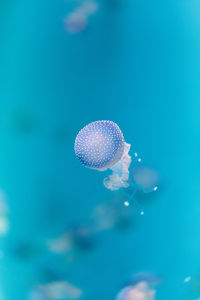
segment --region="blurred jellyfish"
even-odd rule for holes
[[[94,223],[93,227],[95,232],[101,232],[107,230],[116,229],[121,231],[122,230],[126,230],[131,228],[135,221],[133,217],[135,210],[131,209],[127,210],[125,207],[121,205],[121,197],[118,199],[114,199],[118,201],[116,201],[103,204],[96,206],[93,211],[92,216],[93,221],[94,219]]]
[[[68,17],[64,20],[66,28],[69,33],[74,34],[79,32],[83,30],[87,25],[87,19],[85,15],[76,12],[72,12],[72,13],[68,15]]]
[[[131,198],[136,193],[138,185],[135,181],[133,176],[129,177],[129,169],[131,162],[131,157],[129,153],[131,145],[126,143],[123,135],[120,129],[117,124],[111,121],[106,121],[102,120],[93,122],[87,125],[81,130],[79,132],[75,140],[75,153],[79,160],[85,167],[102,171],[109,169],[113,172],[109,177],[104,179],[104,183],[105,187],[113,191],[122,188],[134,187],[133,193],[131,194]],[[141,162],[141,158],[139,158],[136,152],[133,157],[137,162]],[[155,191],[158,187],[154,187],[151,191]]]
[[[60,255],[65,254],[72,254],[77,253],[76,250],[83,252],[92,250],[96,245],[97,237],[96,239],[98,233],[108,230],[116,229],[120,231],[130,229],[134,222],[132,213],[136,211],[132,209],[127,210],[124,206],[121,205],[121,197],[119,201],[115,201],[112,203],[107,203],[96,206],[93,210],[90,216],[90,219],[88,223],[79,223],[71,227],[65,232],[59,236],[55,238],[49,239],[46,241],[46,245],[49,251]]]
[[[50,251],[56,253],[60,254],[65,253],[71,250],[73,246],[72,240],[70,238],[69,234],[67,233],[57,238],[51,239],[50,238],[47,242],[47,246]]]
[[[121,290],[117,296],[116,300],[154,300],[155,298],[156,290],[149,286],[147,282],[143,281],[145,282],[139,282],[137,285],[133,286],[128,286]]]
[[[52,299],[53,300],[57,300],[64,299],[68,300],[79,299],[82,295],[82,290],[77,287],[66,281],[56,281],[58,282],[54,282],[47,284],[39,285],[32,291],[30,299],[33,300],[44,300],[42,299],[48,300]]]
[[[84,0],[86,1],[82,1],[81,5],[68,15],[64,21],[65,25],[66,28],[69,33],[74,34],[78,33],[83,30],[87,27],[88,19],[88,17],[94,14],[95,14],[98,9],[98,4],[93,0]]]
[[[86,224],[80,224],[72,227],[65,233],[60,236],[60,237],[53,239],[48,240],[47,243],[48,248],[51,252],[58,253],[60,254],[69,252],[75,249],[82,250],[80,251],[89,250],[94,246],[93,232],[94,234],[94,228],[89,226]]]
[[[134,196],[135,196],[134,199],[138,202],[136,203],[145,204],[150,203],[149,200],[153,200],[153,198],[155,194],[151,192],[156,192],[158,188],[158,184],[160,187],[160,176],[157,171],[149,167],[140,165],[141,166],[136,165],[135,167],[134,165],[132,169],[133,173],[134,181],[137,187],[137,190]]]
[[[158,173],[154,170],[148,167],[142,166],[138,167],[137,165],[133,170],[134,174],[134,178],[135,182],[137,185],[142,187],[146,192],[151,191],[154,189],[156,190],[160,179]]]

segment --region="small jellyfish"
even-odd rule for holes
[[[75,153],[79,160],[85,167],[102,171],[109,169],[113,170],[113,174],[109,176],[109,178],[105,179],[104,182],[105,187],[111,190],[117,190],[122,187],[128,187],[129,185],[128,181],[129,177],[129,167],[131,162],[131,158],[128,154],[130,149],[130,144],[125,143],[123,135],[120,129],[117,124],[111,121],[96,121],[89,124],[82,129],[78,134],[75,141]]]
[[[117,124],[111,121],[103,120],[93,122],[87,125],[81,130],[79,132],[75,140],[75,153],[82,165],[88,168],[95,169],[99,171],[111,170],[112,174],[108,177],[104,179],[104,186],[108,189],[113,191],[118,190],[121,188],[130,188],[129,195],[129,199],[133,198],[136,193],[137,189],[141,187],[141,184],[137,184],[134,179],[134,176],[129,176],[129,168],[132,160],[129,154],[130,149],[131,145],[125,142],[124,137],[120,129]],[[133,158],[136,162],[136,165],[141,163],[141,158],[139,158],[137,153],[135,153]],[[124,201],[125,206],[129,206],[129,201]],[[150,192],[157,190],[153,188]]]
[[[134,222],[133,221],[133,212],[135,212],[131,209],[127,210],[126,207],[121,205],[121,196],[119,199],[119,202],[116,198],[115,201],[99,205],[94,208],[92,216],[94,223],[93,227],[95,232],[100,232],[105,230],[109,230],[116,229],[121,231],[122,230],[126,230],[131,228]]]
[[[155,193],[158,189],[158,185],[159,187],[159,194],[160,192],[160,176],[158,172],[151,168],[140,164],[140,165],[133,166],[132,170],[135,186],[137,186],[137,190],[134,196],[135,201],[141,205],[146,204],[150,204],[152,200],[155,200],[154,195],[155,197]]]
[[[83,291],[79,288],[78,287],[73,285],[67,281],[59,281],[55,282],[52,282],[48,284],[38,286],[39,290],[47,297],[47,299],[57,300],[64,299],[79,299],[82,295]]]
[[[75,34],[82,31],[87,25],[87,20],[86,16],[80,13],[76,12],[71,12],[65,20],[64,19],[65,26],[68,32],[72,34]]]
[[[55,239],[48,240],[47,243],[48,248],[51,252],[58,253],[66,253],[71,251],[75,249],[77,249],[81,251],[86,251],[91,249],[94,245],[93,232],[93,228],[92,228],[86,224],[78,224],[74,226],[73,226],[65,233],[59,237]]]
[[[147,191],[152,191],[153,189],[156,191],[158,187],[159,179],[160,181],[159,175],[156,171],[148,167],[144,166],[136,166],[133,170],[134,174],[134,178],[135,182],[138,186],[140,186]]]
[[[117,296],[116,300],[154,300],[156,291],[148,285],[148,283],[144,281],[145,282],[139,282],[137,285],[133,286],[128,286],[121,290]]]
[[[80,32],[86,28],[88,24],[88,17],[94,14],[95,14],[98,9],[98,7],[97,3],[93,0],[86,0],[82,2],[81,5],[76,8],[68,15],[64,21],[65,26],[67,31],[72,34],[75,34]]]
[[[67,233],[57,238],[53,239],[47,240],[47,245],[48,249],[52,252],[57,253],[59,254],[68,252],[72,249],[73,245],[73,242],[70,237],[69,233]]]

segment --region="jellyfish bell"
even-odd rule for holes
[[[131,162],[131,158],[129,155],[130,145],[125,142],[123,135],[120,129],[116,123],[109,121],[102,120],[93,122],[87,125],[82,129],[79,132],[75,140],[75,153],[79,160],[85,167],[102,171],[109,169],[114,173],[104,180],[105,187],[111,190],[117,190],[122,187],[128,187],[129,169],[128,171]]]
[[[122,156],[124,149],[124,138],[121,131],[118,126],[114,122],[110,121],[95,121],[85,126],[78,134],[75,141],[75,152],[81,163],[86,167],[99,170],[105,170],[113,165],[119,161]]]

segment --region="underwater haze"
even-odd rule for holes
[[[200,2],[196,0],[63,0],[51,1],[29,0],[1,0],[0,7],[0,300],[46,300],[50,299],[111,300],[200,300],[200,96]],[[142,163],[132,161],[131,173],[146,187],[159,187],[155,192],[146,193],[140,188],[128,203],[129,191],[112,191],[105,188],[102,181],[109,173],[86,168],[80,164],[74,152],[74,142],[79,130],[89,123],[97,120],[110,120],[118,124],[127,143],[131,144],[131,157],[137,152]]]

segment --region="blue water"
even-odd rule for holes
[[[74,4],[63,1],[26,1],[4,0],[0,4],[1,11],[0,54],[0,185],[8,196],[10,231],[0,242],[5,255],[1,262],[0,272],[2,292],[6,300],[27,300],[32,287],[40,282],[40,271],[47,266],[57,271],[59,278],[67,280],[83,290],[83,300],[114,299],[128,276],[144,269],[162,274],[163,284],[158,287],[156,300],[198,299],[190,295],[184,280],[187,276],[196,277],[200,271],[200,216],[200,177],[199,173],[200,131],[200,71],[200,2],[196,0],[169,0],[165,1],[151,0],[101,1],[99,11],[91,20],[88,29],[77,35],[70,35],[64,29],[63,20]],[[134,217],[134,224],[128,231],[108,230],[96,235],[93,249],[76,256],[69,264],[65,257],[48,253],[43,245],[46,238],[59,236],[72,224],[87,220],[97,205],[111,202],[116,193],[106,190],[102,183],[104,174],[81,166],[74,154],[73,145],[76,134],[85,124],[96,120],[112,120],[119,125],[127,142],[132,144],[132,152],[137,151],[142,157],[144,164],[151,167],[159,173],[161,180],[157,196],[148,205],[144,204],[145,215]],[[16,257],[14,250],[18,244],[25,241],[37,248],[36,252],[30,260]]]

